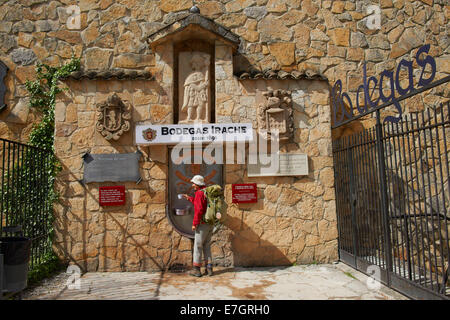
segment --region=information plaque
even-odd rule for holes
[[[309,174],[308,165],[308,158],[306,154],[278,154],[278,165],[276,162],[276,155],[273,156],[274,158],[266,164],[256,163],[258,164],[248,164],[248,177],[269,176],[294,176],[307,175]],[[256,158],[257,154],[253,157]]]
[[[253,203],[257,202],[257,188],[256,183],[252,183],[250,184],[232,184],[232,203]]]
[[[99,187],[99,202],[100,206],[120,206],[125,204],[125,186],[106,186],[104,187]]]
[[[139,171],[139,166],[138,162],[141,155],[140,151],[135,153],[115,154],[85,154],[83,158],[84,160],[84,174],[83,181],[84,183],[95,182],[116,182],[133,181],[138,183],[141,179]]]

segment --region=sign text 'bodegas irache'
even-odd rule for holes
[[[342,91],[342,80],[337,80],[332,89],[331,95],[331,99],[333,118],[334,123],[333,128],[337,127],[357,118],[364,116],[375,111],[393,104],[399,113],[398,117],[388,116],[383,120],[396,123],[402,118],[402,110],[399,101],[422,90],[414,89],[413,72],[413,62],[402,59],[398,65],[395,72],[386,70],[381,72],[379,80],[373,76],[367,77],[366,62],[363,66],[363,84],[357,88],[355,106],[360,115],[353,115],[353,104],[348,93]],[[418,49],[415,58],[418,66],[422,67],[421,73],[418,82],[418,87],[422,87],[421,89],[426,90],[434,86],[432,83],[436,73],[436,61],[432,56],[426,55],[430,49],[430,45],[428,44]],[[402,68],[406,68],[408,73],[408,87],[401,87],[399,76]],[[389,81],[389,95],[383,90],[385,81]],[[424,74],[428,64],[431,68],[429,77],[425,79]],[[364,92],[364,104],[360,106],[360,94]],[[378,87],[379,93],[378,98],[371,100]],[[341,111],[339,118],[337,112]],[[395,96],[396,91],[399,96]],[[380,99],[382,104],[379,105]],[[424,57],[420,56],[424,53]],[[371,87],[373,82],[373,89]]]
[[[219,142],[233,141],[244,142],[249,142],[253,141],[253,132],[251,123],[216,123],[212,124],[206,123],[200,123],[198,124],[164,125],[136,125],[135,140],[137,144],[169,144],[186,143]]]

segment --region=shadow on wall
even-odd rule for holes
[[[99,208],[97,187],[86,187],[79,183],[73,173],[68,173],[67,167],[63,167],[65,174],[58,184],[58,189],[62,192],[60,202],[56,211],[54,249],[61,259],[77,264],[83,272],[94,271],[167,271],[173,263],[190,267],[192,262],[192,245],[169,225],[165,212],[155,212],[150,209],[141,212],[137,211],[131,212],[130,208],[122,207]],[[224,229],[218,233],[216,240],[222,254],[213,253],[214,262],[225,266],[291,266],[295,258],[289,251],[293,249],[291,244],[277,246],[269,241],[261,239],[261,233],[243,221],[245,206],[241,208],[239,217],[228,215]],[[127,205],[132,206],[131,192],[127,192]],[[148,186],[142,185],[142,193],[151,194]],[[284,236],[280,230],[276,237]],[[270,227],[263,232],[274,231]]]
[[[126,207],[111,207],[99,208],[98,195],[92,192],[93,187],[89,188],[76,181],[76,177],[71,172],[63,178],[67,181],[58,181],[58,188],[60,192],[65,191],[61,196],[56,212],[54,225],[55,231],[54,250],[63,261],[75,263],[83,272],[92,271],[166,271],[172,262],[177,260],[190,261],[191,255],[190,248],[179,252],[181,236],[171,229],[157,230],[165,218],[165,212],[154,212],[147,209],[140,214],[131,211],[128,207],[132,205],[131,193],[127,192]],[[149,195],[152,190],[148,186],[144,189]],[[68,172],[68,168],[63,166],[63,171]],[[160,248],[155,247],[160,244]]]
[[[286,254],[270,242],[265,240],[261,240],[259,236],[241,219],[227,215],[226,226],[235,231],[230,233],[229,241],[231,242],[231,249],[233,256],[234,266],[239,266],[243,267],[250,266],[283,266],[292,265],[292,262],[287,258]]]
[[[237,55],[233,55],[233,65],[234,69],[233,72],[239,74],[245,72],[262,72],[255,68],[255,64],[249,61],[248,58],[241,54],[235,54]]]

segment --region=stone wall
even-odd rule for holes
[[[68,90],[56,107],[56,127],[55,150],[64,167],[58,179],[57,187],[62,196],[60,203],[55,206],[56,222],[56,235],[55,248],[60,257],[75,262],[85,270],[129,271],[162,269],[174,264],[191,265],[191,241],[177,233],[170,224],[166,216],[168,161],[168,150],[166,146],[138,147],[134,145],[132,130],[123,134],[117,142],[106,141],[95,128],[95,106],[114,91],[123,101],[131,103],[134,123],[172,123],[172,109],[164,103],[165,96],[159,96],[160,81],[80,80],[69,80],[65,83]],[[337,236],[332,169],[330,115],[328,103],[328,84],[324,81],[288,81],[254,80],[239,81],[229,72],[225,72],[222,81],[229,81],[227,89],[232,96],[228,103],[234,107],[216,110],[217,122],[252,122],[256,127],[256,112],[257,96],[270,87],[274,89],[288,89],[292,91],[295,123],[295,133],[292,142],[281,147],[282,152],[298,152],[308,154],[310,175],[295,177],[269,177],[247,178],[247,165],[237,164],[224,165],[224,177],[228,215],[225,225],[213,238],[213,255],[215,264],[244,266],[287,265],[294,263],[329,262],[337,259]],[[83,176],[83,153],[115,153],[134,152],[138,149],[143,152],[140,167],[142,180],[139,184],[126,182],[126,206],[111,208],[98,206],[99,186],[111,185],[111,183],[79,183]],[[246,183],[257,182],[258,203],[243,205],[232,204],[231,187],[232,183]],[[217,54],[216,68],[225,67],[227,58]],[[160,68],[168,67],[163,60],[157,59]],[[217,94],[226,87],[216,85]],[[168,46],[160,50],[170,52]],[[224,50],[218,46],[216,50]]]
[[[237,97],[230,103],[235,105],[232,115],[223,117],[230,117],[232,121],[253,122],[255,127],[255,106],[262,91],[269,87],[276,89],[288,89],[292,91],[294,106],[294,138],[292,142],[281,146],[281,153],[303,153],[308,155],[309,171],[308,176],[282,177],[247,177],[247,165],[227,165],[225,179],[228,203],[231,203],[231,183],[257,183],[259,201],[255,204],[232,204],[229,211],[230,217],[231,243],[234,261],[238,265],[284,265],[294,263],[330,262],[337,259],[337,238],[333,168],[329,108],[327,99],[329,90],[325,81],[260,81],[244,81],[238,84]]]
[[[34,0],[10,0],[0,4],[0,59],[8,65],[10,72],[6,80],[8,91],[5,102],[9,107],[0,113],[0,136],[25,141],[36,116],[28,111],[24,81],[33,77],[33,63],[38,60],[55,65],[70,58],[72,54],[82,58],[82,66],[87,69],[119,68],[132,69],[152,69],[155,57],[146,40],[148,35],[165,25],[185,15],[187,10],[195,3],[200,9],[202,14],[225,26],[242,38],[242,43],[236,56],[235,71],[248,71],[249,67],[259,69],[309,70],[326,75],[331,85],[338,79],[342,79],[345,91],[356,88],[361,82],[362,68],[361,61],[367,61],[368,74],[374,75],[385,69],[392,69],[403,58],[412,58],[419,47],[427,42],[431,44],[430,54],[436,58],[439,79],[449,72],[448,38],[450,9],[446,0],[360,0],[342,1],[320,0],[269,0],[175,1],[171,0],[151,1],[125,0],[66,0],[56,1]],[[366,9],[371,3],[381,8],[381,29],[368,30]],[[68,5],[78,5],[81,13],[80,30],[67,29],[67,21],[70,15],[67,11]],[[437,96],[448,96],[448,92],[442,92],[437,89],[430,94],[418,98],[413,105],[415,110],[434,104]]]
[[[127,203],[125,208],[101,208],[98,203],[98,187],[107,184],[92,183],[84,186],[78,182],[83,172],[81,155],[87,151],[94,153],[113,153],[134,152],[133,128],[116,142],[107,142],[95,129],[95,106],[113,92],[132,104],[132,123],[173,123],[173,46],[167,43],[152,49],[146,38],[156,30],[187,15],[187,10],[195,3],[204,15],[223,25],[242,38],[237,52],[219,43],[215,43],[215,114],[217,122],[252,122],[256,128],[256,108],[266,88],[291,90],[294,103],[294,138],[281,151],[307,153],[309,160],[309,175],[305,177],[247,178],[245,165],[225,165],[226,200],[231,204],[231,183],[257,182],[259,202],[252,205],[230,205],[226,227],[214,237],[213,253],[217,263],[224,265],[281,265],[296,263],[327,262],[337,259],[337,238],[333,181],[329,96],[328,85],[341,78],[344,89],[352,95],[362,79],[362,61],[366,61],[368,74],[376,75],[385,69],[393,69],[402,58],[412,61],[418,48],[427,42],[431,44],[430,54],[437,59],[437,79],[449,74],[448,35],[449,7],[444,0],[400,1],[262,0],[209,1],[65,0],[58,1],[22,0],[5,2],[0,7],[0,58],[10,69],[6,82],[8,89],[5,101],[9,107],[0,113],[0,137],[25,141],[36,116],[27,106],[25,80],[33,78],[35,61],[56,65],[74,56],[81,57],[83,70],[115,69],[149,71],[155,80],[69,80],[64,83],[69,90],[60,96],[56,109],[55,149],[64,166],[57,185],[63,200],[56,207],[56,249],[59,255],[77,263],[85,270],[151,270],[165,268],[174,263],[190,264],[192,243],[173,230],[165,215],[168,161],[168,147],[143,147],[140,168],[143,179],[140,184],[126,183]],[[285,80],[238,80],[237,73],[256,69],[262,71],[272,70],[297,71],[323,75],[329,81]],[[405,111],[418,111],[448,95],[448,86],[418,97]],[[370,3],[381,6],[381,30],[369,30],[366,25],[365,10]],[[67,7],[72,4],[80,6],[81,25],[79,30],[69,30]]]
[[[57,188],[61,195],[61,201],[55,205],[55,250],[62,258],[78,262],[84,270],[129,270],[158,269],[168,258],[165,251],[171,243],[171,235],[175,236],[165,216],[167,164],[167,149],[163,147],[151,147],[152,161],[146,161],[149,152],[145,149],[140,165],[141,183],[125,183],[126,191],[126,207],[112,208],[103,208],[99,206],[99,186],[108,184],[91,183],[83,185],[79,182],[83,177],[83,153],[116,153],[135,152],[133,129],[123,134],[117,142],[108,142],[95,128],[96,104],[103,101],[114,91],[124,102],[132,104],[132,120],[150,119],[155,123],[172,122],[167,116],[171,114],[164,105],[164,96],[159,94],[157,83],[145,81],[109,81],[86,80],[82,81],[67,81],[66,86],[70,89],[56,106],[56,116],[55,149],[63,169],[58,177]]]

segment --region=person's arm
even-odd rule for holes
[[[189,201],[194,204],[194,198],[196,197],[192,197],[186,194],[183,194],[184,199],[188,200]]]

